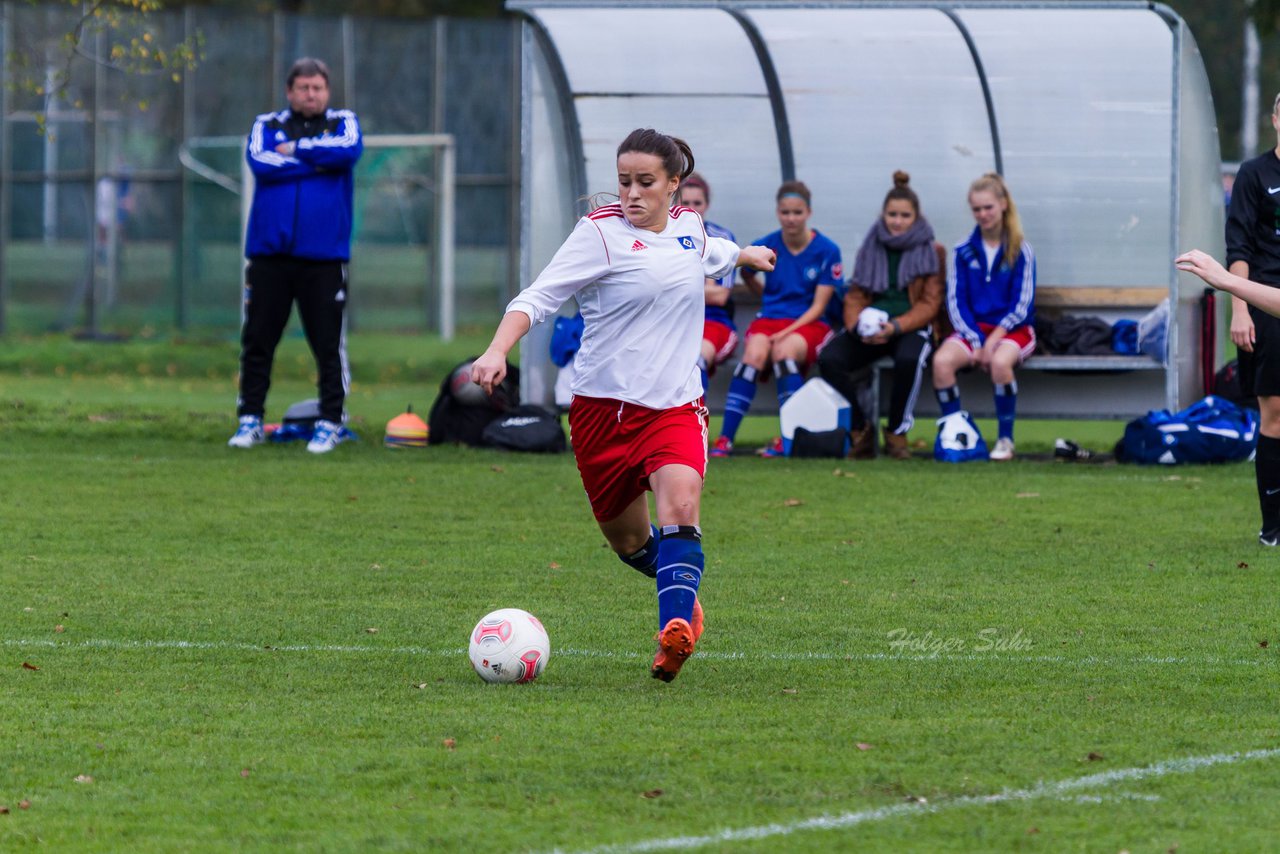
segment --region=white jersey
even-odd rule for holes
[[[740,250],[734,242],[707,235],[701,217],[690,208],[672,207],[667,224],[661,233],[636,228],[626,219],[619,204],[611,204],[583,217],[539,277],[510,303],[506,310],[525,312],[534,324],[552,316],[569,297],[576,296],[585,322],[572,390],[575,395],[616,399],[653,409],[668,409],[694,401],[704,393],[698,363],[703,326],[705,278],[721,279],[735,268]]]

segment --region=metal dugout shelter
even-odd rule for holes
[[[897,169],[906,169],[941,242],[950,247],[972,230],[966,187],[982,172],[997,171],[1006,176],[1037,258],[1040,293],[1066,294],[1070,314],[1137,318],[1150,307],[1130,307],[1118,294],[1169,295],[1168,362],[1104,360],[1021,375],[1020,415],[1118,417],[1190,404],[1202,394],[1198,329],[1200,281],[1177,275],[1171,260],[1180,249],[1198,247],[1223,257],[1223,207],[1217,130],[1208,82],[1195,40],[1180,17],[1166,5],[1144,2],[690,2],[511,0],[507,6],[522,15],[521,282],[526,286],[549,260],[595,193],[616,191],[615,146],[633,127],[652,126],[688,139],[714,193],[709,218],[731,228],[743,244],[776,229],[773,195],[781,180],[800,178],[814,191],[812,224],[842,246],[847,271]],[[548,323],[528,336],[521,355],[525,399],[550,402],[555,370],[547,357]],[[990,392],[966,395],[975,411],[990,406]],[[930,411],[932,395],[922,394],[920,410]]]

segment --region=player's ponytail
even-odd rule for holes
[[[681,182],[693,172],[695,161],[690,145],[682,139],[668,135],[653,129],[636,129],[629,134],[617,148],[617,157],[627,153],[639,153],[657,156],[662,163],[664,171],[670,176],[678,178]]]

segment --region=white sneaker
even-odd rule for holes
[[[251,415],[244,415],[239,418],[239,424],[236,432],[227,443],[228,447],[246,449],[262,443],[265,439],[262,418]]]
[[[1000,437],[989,454],[989,459],[993,461],[1006,461],[1011,460],[1014,456],[1015,446],[1013,441],[1006,437]]]
[[[308,452],[315,454],[328,453],[344,440],[342,429],[342,425],[326,420],[317,420],[315,425],[313,434],[306,448]]]

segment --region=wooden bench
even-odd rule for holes
[[[1050,286],[1037,286],[1035,303],[1037,315],[1051,318],[1066,315],[1093,316],[1100,312],[1113,315],[1130,313],[1135,320],[1148,312],[1170,295],[1168,287]],[[1108,372],[1138,370],[1164,370],[1164,365],[1145,355],[1051,355],[1043,354],[1030,356],[1021,367],[1026,370],[1053,371],[1093,371]]]
[[[1037,286],[1035,304],[1037,317],[1053,318],[1065,315],[1085,316],[1108,315],[1116,319],[1122,316],[1135,320],[1149,312],[1170,294],[1167,286],[1138,287],[1084,286]],[[1164,371],[1165,365],[1146,355],[1124,355],[1119,353],[1102,355],[1033,355],[1024,361],[1018,370],[1047,372],[1116,373],[1134,371]],[[871,397],[874,409],[869,419],[872,424],[879,424],[880,372],[892,369],[892,359],[885,357],[873,364],[871,372]]]
[[[1063,286],[1041,285],[1036,290],[1036,315],[1052,319],[1063,315],[1086,316],[1101,316],[1109,322],[1122,318],[1139,319],[1169,295],[1168,286]],[[1153,377],[1151,373],[1166,370],[1164,365],[1144,355],[1034,355],[1025,361],[1020,370],[1038,372],[1048,375],[1072,375],[1108,374],[1120,377],[1127,375]],[[761,303],[758,297],[739,284],[734,289],[735,314],[741,336],[745,331]],[[891,360],[885,357],[873,365],[870,374],[875,411],[866,414],[879,418],[880,372],[892,366]],[[717,399],[721,399],[727,386],[727,377],[716,377]]]

